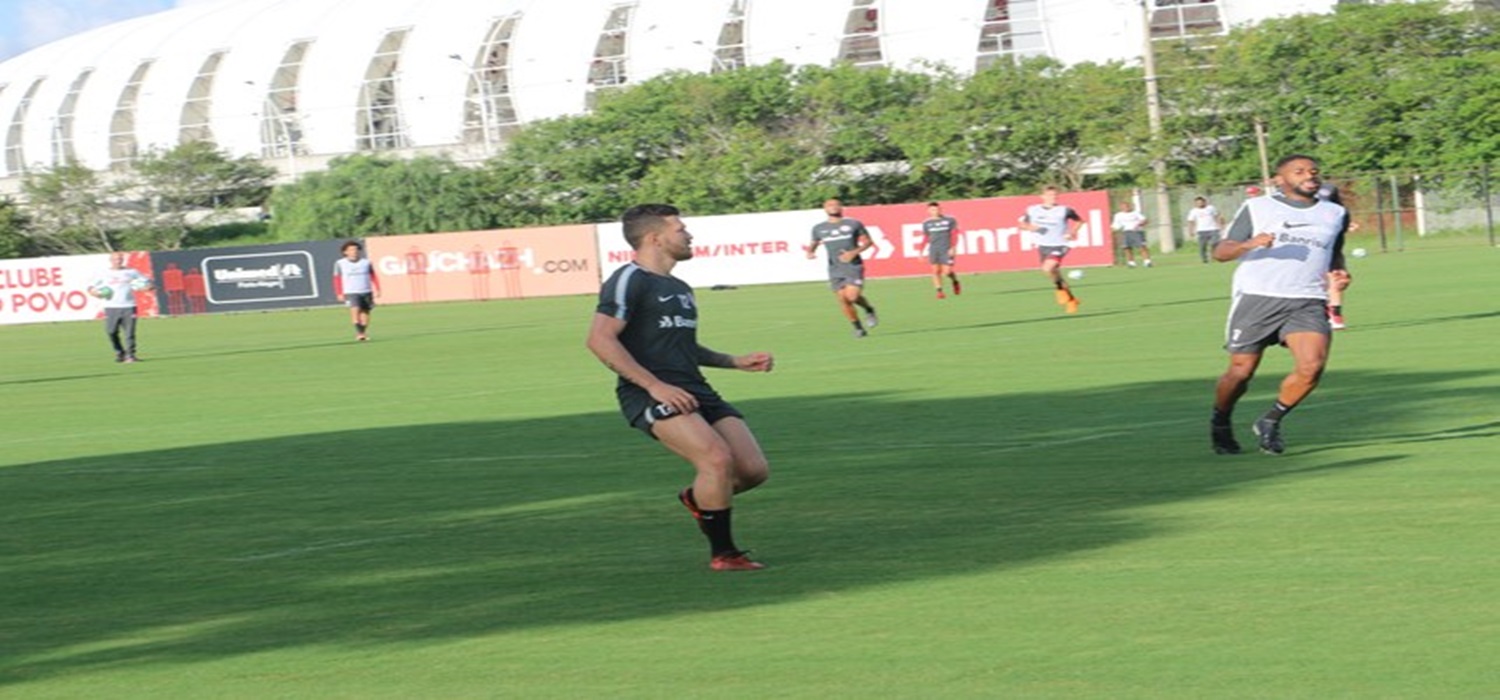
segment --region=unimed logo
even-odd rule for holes
[[[314,263],[312,254],[306,251],[287,251],[281,252],[209,257],[201,261],[202,274],[209,281],[206,292],[210,302],[216,304],[230,304],[317,298],[319,293],[315,275],[311,274]]]

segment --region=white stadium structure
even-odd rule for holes
[[[445,152],[461,160],[481,158],[499,148],[516,124],[585,112],[597,94],[671,71],[720,71],[769,62],[828,65],[838,61],[908,68],[938,62],[967,72],[1014,56],[1049,55],[1067,63],[1139,58],[1148,19],[1136,0],[210,0],[76,34],[0,63],[0,122],[4,135],[0,190],[14,192],[20,175],[73,160],[100,171],[119,167],[142,153],[192,141],[208,141],[236,156],[256,154],[291,178],[340,154]],[[1161,39],[1226,31],[1228,27],[1299,12],[1327,12],[1342,0],[1149,0],[1150,34]]]

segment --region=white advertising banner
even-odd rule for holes
[[[96,319],[102,315],[102,301],[88,293],[89,285],[111,265],[107,254],[0,260],[0,324],[13,324]]]
[[[816,259],[808,260],[802,247],[809,242],[811,227],[827,218],[821,209],[797,211],[683,218],[692,237],[693,259],[679,263],[673,270],[674,275],[696,288],[707,288],[719,285],[742,285],[827,280],[827,264],[820,250]],[[601,273],[606,280],[616,269],[633,260],[632,250],[624,239],[621,224],[616,222],[598,225]]]

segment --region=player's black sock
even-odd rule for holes
[[[1295,407],[1295,405],[1289,406],[1284,404],[1278,400],[1274,403],[1272,407],[1262,418],[1265,420],[1270,420],[1274,422],[1278,422],[1289,412]]]
[[[1334,315],[1342,315],[1342,305],[1334,305],[1329,307],[1331,311]]]
[[[867,301],[862,298],[854,302],[859,306],[867,312],[870,313],[875,313],[875,308]]]
[[[1231,421],[1231,411],[1222,410],[1216,407],[1213,410],[1211,421],[1213,425],[1222,426],[1230,425]]]
[[[722,510],[701,510],[701,516],[702,529],[709,540],[712,554],[715,555],[738,552],[731,534],[731,509],[726,508]]]
[[[367,326],[364,324],[354,324],[354,328],[355,327],[358,333],[365,333]]]
[[[859,320],[853,320],[852,324],[855,330],[863,330],[863,326]]]
[[[1061,278],[1054,280],[1055,287],[1061,290],[1067,288],[1066,284]]]

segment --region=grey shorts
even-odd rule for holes
[[[928,253],[928,260],[930,264],[937,265],[953,265],[953,256],[950,248],[944,248],[930,247]]]
[[[369,311],[373,309],[375,305],[373,293],[365,292],[367,293],[346,293],[344,296],[348,307],[364,311]]]
[[[1283,298],[1252,295],[1236,295],[1229,312],[1226,328],[1225,349],[1232,354],[1258,354],[1271,345],[1284,343],[1287,335],[1300,332],[1311,332],[1331,335],[1332,331],[1327,315],[1326,300],[1311,298]]]
[[[1123,246],[1126,248],[1143,248],[1147,247],[1145,232],[1138,230],[1133,231],[1127,231],[1123,232],[1124,238]]]
[[[1050,258],[1054,258],[1060,261],[1066,256],[1070,249],[1068,246],[1039,246],[1037,249],[1040,261],[1044,262]]]
[[[862,266],[830,271],[830,287],[832,291],[837,292],[846,286],[853,286],[862,288],[864,280],[864,271]]]

